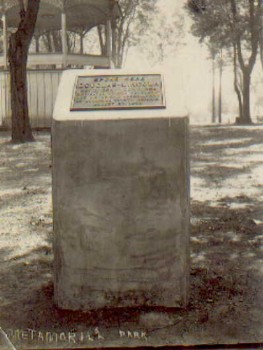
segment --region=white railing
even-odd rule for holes
[[[61,66],[66,65],[89,66],[109,68],[110,66],[110,62],[109,58],[105,56],[85,54],[68,54],[64,57],[62,53],[37,53],[39,54],[34,53],[30,53],[28,57],[28,66],[49,65]],[[2,55],[0,55],[0,67],[6,67],[5,57]]]

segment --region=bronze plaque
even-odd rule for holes
[[[92,110],[132,109],[165,108],[164,88],[161,74],[142,74],[138,75],[111,75],[89,76],[78,76],[76,80],[71,107],[71,111]]]

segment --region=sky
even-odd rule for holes
[[[145,69],[151,68],[162,69],[171,72],[175,79],[179,80],[178,89],[183,89],[184,93],[184,102],[192,123],[199,122],[211,122],[211,107],[212,83],[211,62],[208,58],[209,55],[205,45],[201,46],[197,39],[192,36],[190,32],[191,22],[186,13],[184,16],[185,22],[185,45],[176,51],[173,55],[165,58],[163,62],[155,67],[152,67],[150,62],[142,53],[140,49],[131,49],[127,59],[126,66],[133,69],[145,67]],[[226,68],[223,74],[223,122],[233,122],[238,112],[236,96],[233,89],[233,81],[232,66]],[[158,5],[167,18],[176,11],[181,11],[186,0],[159,0]],[[252,95],[252,114],[263,114],[263,105],[260,109],[258,105],[254,103]],[[259,66],[255,70],[254,79],[258,80],[259,76],[262,75],[262,70]],[[178,90],[178,96],[180,95]]]

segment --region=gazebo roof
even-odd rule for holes
[[[88,30],[99,24],[104,24],[108,18],[117,18],[121,16],[121,11],[117,0],[40,0],[40,7],[36,27],[39,31],[48,30],[55,30],[61,28],[61,12],[64,11],[67,16],[67,29],[74,30],[79,28]],[[7,25],[9,27],[17,27],[19,20],[19,9],[18,0],[1,0],[1,14],[6,13]]]

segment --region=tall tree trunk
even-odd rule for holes
[[[212,57],[212,123],[215,123],[216,121],[216,117],[215,100],[215,59],[216,58]]]
[[[222,123],[222,80],[223,70],[222,53],[222,49],[220,54],[219,71],[219,84],[218,101],[218,119],[219,123]]]
[[[233,46],[234,55],[233,56],[233,60],[234,78],[234,89],[236,93],[238,101],[239,111],[239,119],[241,119],[242,121],[243,115],[242,97],[242,95],[239,87],[238,80],[238,75],[237,58],[237,51],[235,43]]]
[[[262,20],[262,27],[260,35],[260,40],[259,44],[260,52],[260,56],[262,68],[263,70],[263,19]],[[263,14],[262,17],[263,18]]]
[[[28,0],[26,9],[23,0],[19,0],[20,8],[20,20],[17,31],[10,36],[8,55],[10,68],[11,86],[11,98],[12,120],[12,142],[16,143],[21,142],[33,141],[34,140],[30,124],[28,110],[27,87],[27,61],[29,46],[33,36],[36,21],[39,7],[40,0]]]
[[[30,124],[29,117],[28,109],[27,88],[27,48],[22,38],[20,38],[17,36],[13,36],[10,38],[9,51],[10,77],[11,77],[11,99],[12,121],[12,140],[14,143],[25,142],[34,140]]]
[[[220,68],[219,85],[219,90],[218,94],[219,92],[218,99],[218,121],[221,125],[222,121],[222,69]]]
[[[53,31],[52,33],[51,31],[52,40],[53,38],[54,50],[56,52],[62,52],[62,45],[61,34],[59,32],[55,31]]]
[[[83,54],[84,52],[84,38],[85,34],[81,33],[79,33],[80,45],[80,54]]]
[[[35,52],[38,53],[40,52],[40,48],[39,41],[40,37],[39,34],[36,34],[35,37]]]
[[[263,2],[261,2],[260,7],[260,17],[259,34],[259,42],[260,56],[262,68],[263,70]]]
[[[243,88],[242,92],[243,98],[243,103],[242,108],[243,114],[241,120],[240,119],[241,124],[250,124],[252,123],[250,111],[250,90],[251,74],[249,70],[247,69],[246,68],[243,72]]]
[[[49,53],[52,53],[53,52],[52,41],[51,34],[49,31],[46,35],[47,42],[46,43],[47,49]]]
[[[106,54],[106,50],[105,37],[105,33],[103,36],[103,29],[102,25],[98,25],[97,28],[97,29],[99,40],[101,52],[101,53],[104,57]]]
[[[237,121],[238,123],[246,125],[252,123],[250,111],[250,92],[251,74],[253,70],[256,60],[257,56],[260,37],[260,22],[262,14],[262,0],[248,0],[249,10],[249,30],[250,38],[249,42],[251,45],[251,51],[246,63],[243,55],[242,48],[242,44],[241,33],[237,34],[235,42],[237,51],[237,55],[240,68],[242,72],[243,77],[242,98],[242,115]],[[233,16],[234,20],[238,23],[238,9],[237,5],[236,0],[231,0],[231,9]]]
[[[75,48],[75,37],[72,43],[71,41],[69,32],[67,32],[66,39],[67,43],[68,53],[73,53]]]

